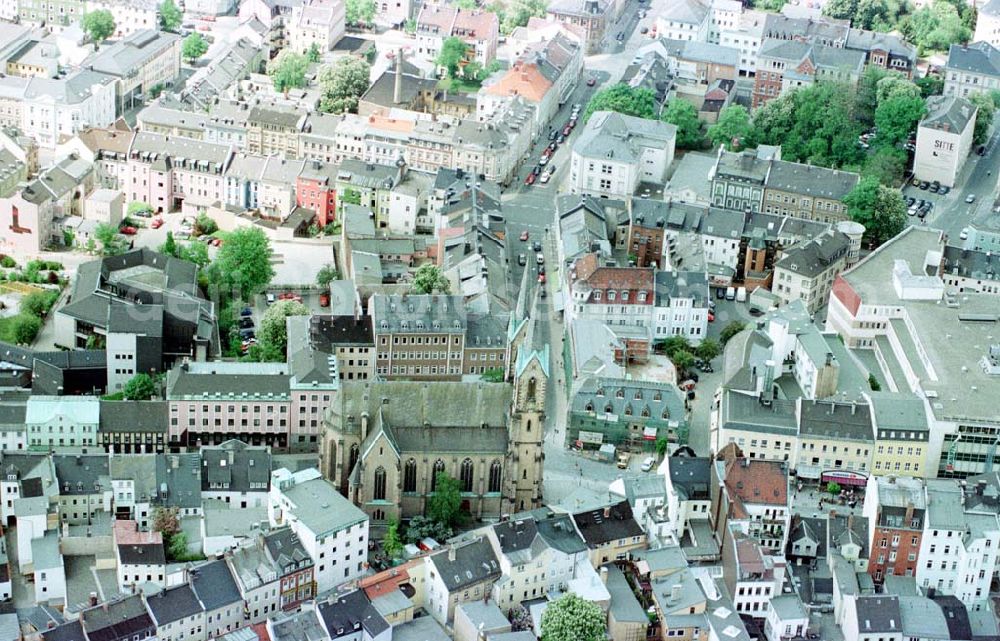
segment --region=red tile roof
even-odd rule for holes
[[[734,505],[735,515],[742,518],[746,511],[743,503],[775,505],[788,505],[788,483],[787,468],[782,462],[743,458],[729,459],[725,462],[726,469],[725,484]]]

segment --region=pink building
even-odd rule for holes
[[[142,201],[150,204],[156,212],[166,212],[180,208],[183,203],[196,207],[205,207],[224,200],[225,192],[224,171],[234,155],[231,146],[145,132],[137,132],[129,150],[125,184],[121,186],[129,201]]]

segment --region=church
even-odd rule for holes
[[[326,412],[320,452],[320,468],[324,476],[369,515],[374,525],[424,514],[426,499],[434,492],[438,475],[444,472],[459,481],[464,509],[477,519],[491,520],[540,506],[546,387],[549,376],[548,346],[539,349],[519,349],[510,368],[510,382],[345,381]]]

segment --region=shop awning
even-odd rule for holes
[[[657,436],[657,428],[655,427],[646,426],[643,430],[643,439],[648,440],[655,441]]]
[[[867,483],[867,476],[861,473],[848,471],[827,471],[822,474],[822,482],[834,482],[844,486],[857,486],[864,487]]]
[[[795,470],[798,478],[806,480],[817,480],[821,477],[822,470],[819,466],[809,465],[799,465]]]

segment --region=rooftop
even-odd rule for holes
[[[289,517],[300,522],[318,537],[326,536],[363,523],[367,520],[366,514],[338,492],[332,484],[321,477],[316,469],[312,468],[301,472],[292,473],[285,469],[278,470],[272,474],[272,483],[277,483],[286,498],[291,502],[293,507],[289,511]]]

